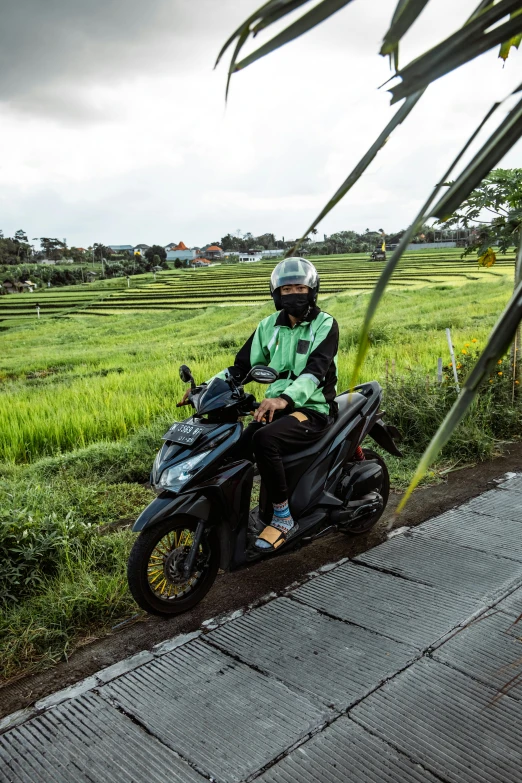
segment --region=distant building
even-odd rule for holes
[[[224,254],[222,248],[216,245],[211,245],[204,250],[205,257],[211,260],[217,259],[221,259]]]
[[[193,260],[191,265],[194,267],[207,267],[211,265],[211,261],[209,259],[205,258],[198,258],[194,260]]]
[[[139,244],[130,249],[135,253],[140,253],[143,257],[145,254],[146,250],[148,250],[150,246],[146,244]]]
[[[36,288],[36,284],[29,280],[21,282],[12,282],[8,280],[3,281],[3,287],[4,291],[8,294],[28,292],[32,292]]]
[[[113,252],[117,254],[119,253],[128,252],[132,253],[134,249],[135,248],[131,245],[108,245],[108,246]]]
[[[167,252],[167,261],[175,260],[177,259],[183,261],[191,261],[197,256],[198,250],[197,248],[189,249],[182,241],[169,249],[167,245],[165,248]]]
[[[411,243],[405,248],[409,251],[427,251],[437,249],[445,249],[453,248],[457,247],[457,241],[437,241],[439,242],[427,243],[429,242],[417,243]]]
[[[246,253],[242,252],[244,253],[239,253],[239,263],[245,263],[258,261],[262,259],[263,255],[261,252],[254,252]]]

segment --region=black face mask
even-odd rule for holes
[[[287,294],[281,296],[282,307],[287,313],[297,318],[301,318],[307,315],[310,305],[307,293],[300,293],[298,294]]]

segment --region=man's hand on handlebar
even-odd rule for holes
[[[192,391],[189,387],[185,392],[181,401],[177,403],[177,407],[179,407],[190,404],[189,401],[189,396],[191,392]]]
[[[272,422],[275,410],[282,410],[288,406],[288,402],[278,396],[277,398],[267,398],[263,400],[255,412],[253,417],[255,421],[262,422],[266,415],[268,423]]]

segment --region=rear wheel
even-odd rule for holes
[[[390,482],[389,473],[385,462],[381,456],[371,449],[367,448],[363,448],[366,460],[376,460],[382,469],[383,477],[382,485],[380,491],[383,503],[382,508],[375,513],[360,519],[355,519],[340,528],[340,531],[348,535],[362,535],[370,531],[377,523],[380,519],[387,505],[390,491]]]
[[[183,567],[192,545],[197,525],[197,519],[184,515],[178,515],[143,531],[136,540],[129,557],[127,569],[128,584],[131,592],[138,605],[148,613],[163,616],[177,615],[191,609],[204,597],[214,582],[220,564],[220,552],[219,539],[214,527],[204,531],[192,571],[188,577],[184,576]]]

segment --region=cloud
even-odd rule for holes
[[[164,242],[182,239],[189,245],[218,239],[239,226],[255,234],[270,231],[289,237],[297,236],[311,221],[347,175],[394,112],[386,92],[377,88],[390,76],[387,61],[376,54],[396,0],[379,0],[378,5],[355,1],[316,30],[233,77],[229,106],[223,105],[227,63],[212,71],[215,56],[229,33],[259,4],[260,0],[146,0],[17,0],[4,10],[0,38],[0,117],[3,154],[0,158],[0,213],[5,234],[24,227],[31,236],[56,235],[83,247],[95,241],[110,243]],[[407,122],[397,130],[363,178],[320,227],[320,232],[382,226],[389,230],[405,226],[492,102],[516,85],[516,54],[503,70],[493,52],[431,86]],[[400,57],[406,61],[446,35],[467,15],[477,0],[433,0],[405,41]]]
[[[98,107],[93,87],[117,89],[145,74],[160,75],[167,71],[185,73],[193,67],[193,60],[211,53],[210,62],[216,56],[219,42],[229,29],[230,17],[241,19],[242,10],[253,5],[245,0],[195,0],[88,0],[18,0],[3,5],[0,33],[0,99],[14,110],[81,121],[91,117],[98,120],[111,114],[110,107]]]

